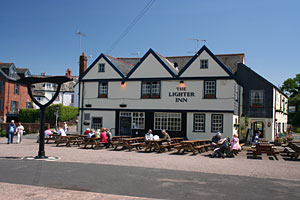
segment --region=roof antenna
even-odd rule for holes
[[[204,39],[194,38],[189,38],[189,40],[193,40],[197,42],[197,52],[199,49],[199,42],[203,42],[204,43],[208,40]]]
[[[139,51],[135,53],[131,53],[131,55],[137,55],[139,58],[141,54],[141,52]]]
[[[79,37],[80,41],[79,39],[79,54],[81,54],[81,40],[82,36],[85,36],[86,38],[87,35],[81,32],[80,32],[79,28],[76,33]]]

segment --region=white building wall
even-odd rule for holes
[[[117,78],[121,78],[120,76],[110,65],[104,58],[102,58],[93,66],[89,66],[92,68],[90,69],[86,69],[90,71],[83,77],[83,80],[90,79],[104,79]],[[98,64],[101,64],[99,63],[104,63],[105,65],[105,72],[98,72]]]
[[[149,54],[149,55],[143,62],[134,72],[130,77],[131,78],[150,78],[157,77],[155,78],[164,77],[172,77],[171,75],[159,62],[152,54]]]
[[[192,140],[201,139],[207,139],[211,140],[214,135],[217,133],[211,132],[211,122],[212,114],[222,114],[223,116],[223,129],[222,138],[227,137],[232,138],[233,132],[233,114],[231,113],[193,113],[189,112],[188,114],[187,112],[187,135],[188,139]],[[193,130],[194,128],[193,126],[194,114],[205,114],[205,122],[206,120],[205,127],[205,132],[196,132]]]
[[[233,88],[234,80],[217,80],[216,99],[203,99],[204,93],[203,80],[196,80],[184,81],[185,86],[185,90],[182,91],[178,80],[172,80],[168,81],[161,81],[161,99],[141,99],[141,81],[130,81],[126,82],[126,86],[121,86],[121,82],[108,82],[108,98],[98,98],[98,82],[84,82],[84,98],[85,96],[84,104],[91,104],[93,108],[120,108],[119,104],[126,104],[127,106],[125,109],[131,108],[136,109],[154,109],[199,110],[234,110],[234,92]],[[180,93],[185,92],[188,96],[173,96]]]
[[[85,111],[82,113],[88,113],[90,114],[90,118],[88,126],[83,123],[78,123],[79,128],[78,130],[80,133],[81,127],[79,126],[83,125],[82,126],[83,133],[87,128],[91,128],[92,126],[92,118],[95,117],[101,117],[102,119],[103,127],[110,129],[115,128],[115,111]],[[112,132],[113,136],[115,133],[115,132],[113,129]],[[80,111],[79,119],[81,119],[81,113]],[[83,118],[83,122],[85,122],[84,120]]]
[[[216,61],[205,51],[203,51],[197,58],[186,70],[181,76],[182,77],[208,77],[225,76],[229,76],[228,73],[224,71]],[[203,59],[207,59],[208,61],[208,68],[206,69],[200,69],[200,60]]]

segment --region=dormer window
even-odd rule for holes
[[[28,71],[26,71],[24,75],[25,77],[29,77],[30,76],[30,72]]]
[[[98,72],[105,72],[105,64],[104,63],[100,63],[99,65],[98,63]]]
[[[200,62],[200,69],[208,69],[208,59],[201,59]]]
[[[9,70],[9,77],[13,77],[16,72],[16,71],[14,67],[11,67]]]

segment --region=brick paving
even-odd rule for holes
[[[244,176],[263,178],[270,178],[292,180],[300,181],[300,160],[292,161],[280,155],[278,161],[264,154],[261,159],[252,159],[251,154],[245,150],[240,153],[234,158],[227,158],[223,159],[215,158],[213,159],[209,158],[209,152],[200,154],[193,156],[189,153],[182,155],[177,155],[175,151],[162,153],[161,154],[153,152],[149,153],[134,150],[130,152],[126,150],[120,151],[115,151],[111,149],[101,149],[97,150],[91,149],[81,149],[76,146],[68,147],[63,146],[57,147],[53,144],[46,144],[45,150],[47,156],[57,156],[61,158],[55,162],[67,162],[82,163],[105,164],[124,166],[146,167],[151,168],[177,170],[195,172]],[[6,138],[0,138],[0,159],[21,159],[27,156],[36,156],[38,151],[38,146],[35,137],[31,136],[26,136],[21,144],[6,144]],[[29,199],[44,199],[39,192],[41,188],[34,186],[30,186],[2,183],[0,183],[0,188],[14,188],[20,196],[10,196],[11,192],[8,190],[4,190],[0,193],[0,197],[10,197],[8,199]],[[56,193],[61,195],[61,199],[65,199],[69,198],[70,193],[74,193],[79,200],[82,195],[88,199],[129,199],[134,197],[118,196],[95,193],[64,190],[47,188],[43,188],[45,195],[54,190],[58,190]]]

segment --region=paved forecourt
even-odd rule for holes
[[[53,144],[46,144],[46,155],[60,157],[60,160],[52,162],[48,161],[37,161],[21,160],[26,156],[35,156],[38,150],[38,146],[33,137],[26,137],[22,144],[15,144],[9,145],[5,144],[5,138],[0,138],[0,168],[1,172],[0,185],[8,183],[15,184],[13,188],[21,188],[31,187],[32,191],[38,186],[42,186],[44,190],[51,188],[56,188],[54,193],[63,193],[66,189],[74,191],[84,191],[90,195],[95,193],[99,195],[120,195],[125,198],[137,197],[148,198],[178,199],[188,197],[192,199],[199,197],[221,199],[225,197],[235,198],[233,190],[238,192],[244,199],[246,193],[250,200],[254,197],[259,199],[263,198],[268,199],[270,193],[282,198],[294,198],[299,197],[298,189],[300,185],[299,161],[288,161],[279,156],[279,161],[270,159],[266,156],[259,160],[247,159],[246,151],[239,154],[236,158],[214,159],[207,157],[207,153],[191,156],[191,154],[179,155],[167,152],[162,154],[152,153],[122,151],[83,149],[76,147],[57,147]],[[47,194],[47,192],[31,192],[37,195]],[[107,196],[103,199],[115,198],[111,196]],[[256,192],[250,192],[254,187]]]

